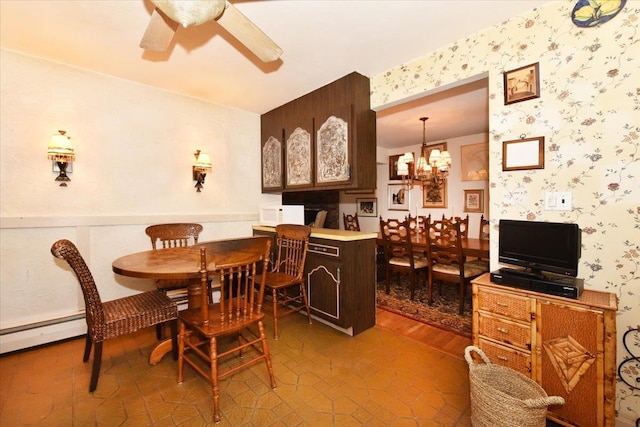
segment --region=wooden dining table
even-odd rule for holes
[[[206,268],[213,287],[219,286],[219,282],[215,280],[216,265],[225,265],[225,260],[230,253],[242,250],[242,242],[247,239],[266,239],[267,237],[251,237],[225,239],[199,243],[190,247],[178,247],[144,251],[125,255],[113,261],[112,266],[113,272],[120,275],[137,278],[171,280],[188,280],[188,308],[197,308],[207,301],[207,292],[202,293],[200,262],[200,248],[206,248]],[[160,361],[165,354],[171,352],[171,338],[162,342],[155,347],[150,356],[149,363],[153,365]]]
[[[158,280],[181,280],[190,279],[188,287],[188,304],[189,308],[200,306],[201,296],[201,289],[198,279],[200,275],[200,251],[187,247],[178,247],[155,250],[149,250],[125,255],[113,261],[112,270],[116,273],[124,276]],[[149,358],[149,363],[153,365],[159,362],[165,354],[171,352],[172,346],[171,338],[159,343],[152,351]]]
[[[485,239],[473,238],[467,238],[469,237],[461,239],[463,251],[464,255],[468,257],[476,257],[478,258],[489,259],[490,251],[490,241]],[[426,235],[425,233],[411,233],[411,239],[414,249],[420,251],[426,251],[427,246]],[[377,242],[381,247],[384,243],[383,239],[380,233],[378,233]]]

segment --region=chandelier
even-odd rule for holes
[[[438,149],[429,149],[426,144],[426,133],[425,124],[429,117],[421,117],[420,119],[423,123],[423,139],[420,156],[417,162],[414,162],[413,153],[408,152],[398,158],[398,173],[402,178],[403,186],[408,190],[412,189],[415,183],[419,183],[422,187],[434,185],[438,186],[442,186],[446,180],[451,164],[451,157],[448,151],[441,151]],[[411,174],[411,163],[415,163],[415,174]]]

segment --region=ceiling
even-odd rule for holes
[[[238,0],[231,2],[285,51],[279,60],[264,64],[213,20],[197,27],[179,28],[167,53],[147,52],[138,47],[154,6],[149,0],[103,0],[99,1],[57,0],[0,0],[0,43],[3,48],[45,58],[240,109],[261,114],[354,71],[371,77],[483,29],[544,4],[549,0]],[[472,83],[378,112],[378,145],[387,148],[418,144],[422,141],[421,116],[427,116],[427,142],[488,131],[487,81],[482,79]]]

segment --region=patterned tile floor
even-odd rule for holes
[[[267,317],[267,332],[278,386],[275,391],[270,389],[265,365],[259,364],[221,381],[222,426],[470,426],[468,370],[462,354],[458,357],[448,355],[424,344],[377,326],[355,337],[349,337],[318,322],[308,325],[304,316],[289,316],[281,321],[281,338],[275,342]],[[155,366],[149,366],[147,357],[155,344],[155,329],[151,328],[129,336],[107,341],[104,346],[102,368],[97,390],[92,394],[88,392],[91,364],[82,362],[84,339],[76,339],[0,357],[0,425],[5,427],[31,425],[54,426],[203,426],[212,424],[212,406],[210,385],[186,365],[184,383],[176,383],[176,363],[168,356]]]

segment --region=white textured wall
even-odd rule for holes
[[[151,288],[150,281],[120,277],[111,272],[111,261],[125,254],[151,248],[143,229],[153,222],[199,221],[205,228],[200,240],[249,235],[256,224],[259,203],[279,201],[279,196],[260,194],[259,115],[173,94],[119,79],[1,49],[0,180],[0,329],[76,314],[83,307],[82,294],[73,273],[49,253],[52,243],[63,237],[76,243],[90,267],[104,301]],[[59,188],[46,153],[49,137],[59,129],[66,130],[76,150],[76,159],[68,188]],[[195,191],[190,170],[196,148],[209,152],[214,165],[200,194]]]

